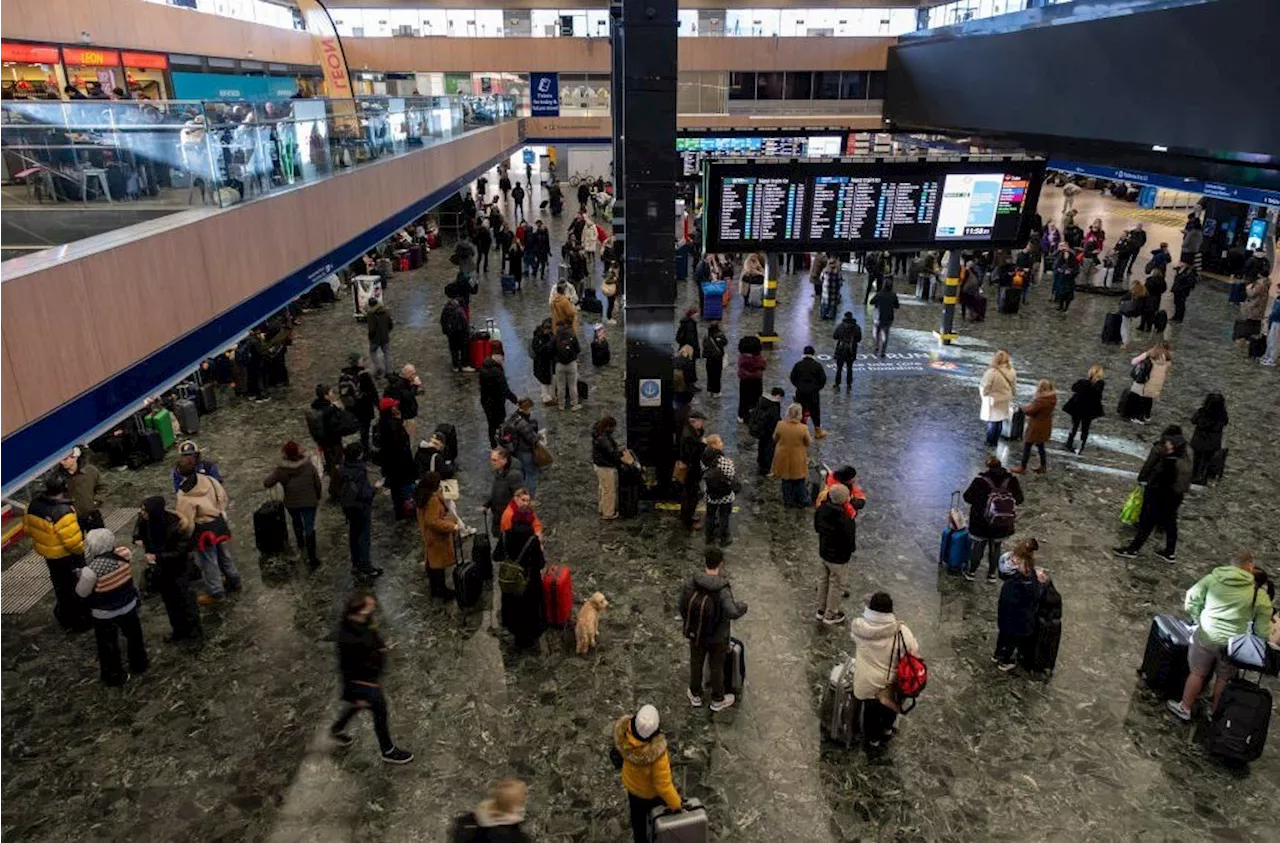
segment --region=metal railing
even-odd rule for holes
[[[517,118],[513,98],[497,95],[411,98],[299,99],[264,101],[5,101],[0,109],[0,151],[3,155],[6,212],[17,206],[62,203],[65,208],[150,208],[178,210],[197,205],[226,207],[455,137],[473,129]]]

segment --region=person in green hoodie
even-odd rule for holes
[[[1188,590],[1185,597],[1185,610],[1197,620],[1188,655],[1190,673],[1186,681],[1182,699],[1168,701],[1170,711],[1185,722],[1191,719],[1193,706],[1211,675],[1215,676],[1212,705],[1215,711],[1227,683],[1237,672],[1237,668],[1226,658],[1226,645],[1231,638],[1247,632],[1250,621],[1254,623],[1254,633],[1266,640],[1271,626],[1272,602],[1267,592],[1256,584],[1254,574],[1255,566],[1252,554],[1242,548],[1231,555],[1230,564],[1217,567]]]

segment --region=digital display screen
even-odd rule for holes
[[[1012,246],[1025,243],[1043,172],[1043,162],[809,162],[789,164],[712,163],[708,168],[706,238],[709,251],[841,249],[908,248],[965,243]]]
[[[676,147],[681,159],[682,174],[685,178],[699,175],[704,161],[720,158],[764,157],[837,157],[842,154],[843,135],[753,136],[746,135],[677,137]]]

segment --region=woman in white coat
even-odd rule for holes
[[[995,353],[980,383],[981,408],[980,413],[981,420],[987,423],[986,444],[990,447],[995,447],[998,443],[1004,421],[1011,417],[1012,406],[1016,388],[1016,371],[1012,365],[1008,352],[1002,349]]]
[[[862,616],[851,622],[851,636],[856,647],[855,656],[856,662],[853,683],[854,697],[862,702],[864,735],[869,748],[876,748],[893,735],[893,726],[901,707],[893,696],[892,681],[896,676],[895,653],[900,632],[903,645],[913,655],[919,655],[918,642],[909,628],[894,616],[892,596],[878,591],[870,597],[867,607]]]

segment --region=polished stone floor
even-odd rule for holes
[[[530,782],[529,830],[539,842],[624,841],[625,799],[607,756],[613,719],[647,701],[661,708],[679,791],[705,801],[721,841],[1273,840],[1280,765],[1274,745],[1246,772],[1216,764],[1135,677],[1151,615],[1179,609],[1182,591],[1236,546],[1252,547],[1267,568],[1280,568],[1274,516],[1280,459],[1277,373],[1248,363],[1229,340],[1233,314],[1223,290],[1205,284],[1192,297],[1188,321],[1174,335],[1176,360],[1152,427],[1104,418],[1081,458],[1064,451],[1058,429],[1046,476],[1028,476],[1018,536],[1033,536],[1066,603],[1062,655],[1050,682],[993,669],[996,588],[940,574],[935,557],[949,492],[962,487],[985,459],[976,388],[985,360],[999,346],[1011,350],[1024,396],[1041,376],[1067,387],[1095,361],[1108,367],[1111,406],[1129,368],[1124,353],[1097,341],[1108,299],[1081,295],[1066,316],[1054,312],[1041,285],[1020,314],[960,326],[961,340],[941,353],[932,337],[940,307],[905,298],[889,349],[900,366],[857,375],[852,391],[823,396],[829,436],[814,451],[823,461],[856,464],[870,502],[861,516],[850,611],[873,590],[887,589],[919,638],[931,672],[928,689],[887,753],[875,759],[822,746],[815,713],[828,669],[851,645],[846,627],[815,627],[816,545],[808,515],[781,509],[777,488],[749,477],[735,520],[729,575],[751,611],[734,629],[747,646],[747,689],[738,706],[719,715],[689,708],[683,692],[687,660],[675,615],[675,594],[699,560],[700,538],[683,535],[670,511],[602,524],[595,517],[587,431],[602,412],[622,417],[621,329],[614,329],[614,365],[583,370],[593,388],[586,412],[537,411],[557,456],[538,492],[550,559],[572,567],[578,598],[602,590],[611,602],[595,653],[581,658],[553,634],[536,655],[518,655],[485,615],[427,601],[415,530],[392,524],[389,504],[380,498],[374,521],[382,631],[393,645],[386,680],[394,735],[418,757],[403,769],[380,764],[369,725],[359,721],[355,747],[335,750],[324,733],[338,706],[331,633],[350,582],[341,514],[327,506],[319,517],[323,568],[259,560],[252,548],[251,512],[266,496],[260,484],[284,439],[306,440],[302,411],[316,380],[330,381],[364,334],[345,303],[304,316],[290,357],[294,384],[261,406],[225,399],[197,438],[227,476],[245,590],[225,607],[204,611],[208,644],[198,653],[168,646],[163,608],[150,600],[143,610],[153,669],[120,691],[99,685],[91,638],[66,639],[51,622],[51,599],[3,623],[3,833],[13,841],[442,841],[451,815],[470,806],[495,778],[514,774]],[[1211,388],[1229,397],[1231,465],[1222,484],[1192,493],[1184,507],[1179,562],[1114,559],[1107,551],[1124,533],[1117,516],[1147,446],[1163,424],[1186,421]],[[465,512],[473,513],[487,491],[486,450],[473,378],[450,373],[437,319],[449,263],[440,252],[423,272],[394,279],[387,299],[397,321],[392,356],[416,363],[426,385],[419,429],[447,420],[460,425]],[[473,308],[502,328],[515,392],[537,395],[525,349],[532,326],[548,312],[544,286],[502,297],[494,270]],[[769,356],[768,382],[782,385],[806,342],[830,352],[830,324],[819,322],[809,285],[784,280],[778,326],[783,345]],[[169,492],[167,467],[108,475],[111,505],[131,506],[148,494]],[[753,454],[734,418],[735,384],[722,399],[700,404],[745,469]],[[734,303],[725,323],[731,341],[760,328],[762,315]],[[861,280],[855,276],[844,295],[861,321]]]

